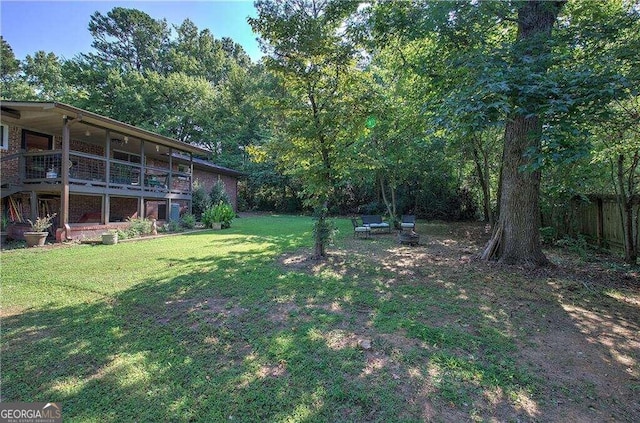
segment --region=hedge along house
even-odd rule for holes
[[[235,210],[237,195],[237,179],[241,173],[195,157],[210,155],[207,150],[78,108],[57,102],[29,102],[1,101],[0,179],[1,183],[2,212],[14,224],[10,225],[9,236],[19,239],[29,227],[26,220],[57,213],[52,230],[58,240],[93,237],[106,230],[125,226],[127,218],[143,218],[155,219],[161,222],[178,218],[181,214],[191,211],[193,183],[199,181],[208,192],[217,181],[222,181]]]

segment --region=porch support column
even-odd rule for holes
[[[138,207],[137,205],[138,211],[138,218],[143,218],[144,210],[144,199],[141,195],[139,198],[138,196]]]
[[[34,223],[39,216],[39,214],[37,200],[37,193],[34,191],[30,191],[30,212],[32,219]]]
[[[106,129],[105,152],[104,151],[105,158],[105,177],[106,187],[109,188],[111,183],[110,176],[110,161],[111,143],[111,139],[110,130]],[[108,193],[103,196],[103,213],[102,211],[103,224],[108,224],[110,220],[110,196]]]
[[[106,194],[103,198],[103,208],[104,224],[108,224],[110,220],[110,194]]]
[[[169,192],[173,191],[172,190],[173,184],[173,171],[174,173],[172,157],[173,155],[173,149],[169,147],[169,173],[167,179],[167,187]]]
[[[138,212],[139,218],[145,218],[144,201],[144,192],[146,188],[146,160],[144,150],[145,152],[145,141],[141,139],[140,144],[141,170],[140,181],[141,190],[138,205]]]
[[[62,186],[60,202],[61,201],[60,215],[61,214],[59,221],[61,227],[69,223],[69,171],[71,162],[70,161],[70,124],[73,123],[65,116],[62,131],[62,153],[61,166]]]
[[[194,178],[193,167],[193,153],[189,153],[189,157],[190,161],[189,166],[189,197],[191,198],[189,202],[189,214],[193,214],[193,208],[192,199]]]
[[[111,139],[110,130],[106,129],[105,149],[104,153],[105,163],[105,176],[106,180],[105,181],[107,186],[109,186],[111,182],[110,179],[110,161],[111,143]]]

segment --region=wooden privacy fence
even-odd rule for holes
[[[589,203],[582,200],[574,200],[573,214],[575,227],[578,232],[588,237],[595,243],[601,246],[615,250],[624,250],[624,228],[620,209],[614,196],[589,196]],[[634,202],[634,207],[637,213],[640,206],[640,202],[637,197]],[[640,227],[636,227],[637,232]]]

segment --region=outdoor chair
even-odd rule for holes
[[[401,219],[401,223],[400,225],[402,230],[415,230],[415,224],[416,220],[415,215],[402,215]]]
[[[390,233],[391,231],[391,227],[388,222],[383,222],[381,215],[362,215],[361,217],[363,224],[363,226],[368,227],[372,230],[380,231],[384,231]]]
[[[357,219],[353,218],[351,220],[353,225],[354,231],[354,238],[358,236],[362,237],[364,235],[365,238],[368,238],[371,232],[371,228],[369,226],[365,226],[359,225]]]

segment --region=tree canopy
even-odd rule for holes
[[[87,18],[94,50],[65,61],[52,52],[37,51],[18,61],[4,39],[0,39],[2,97],[10,99],[50,99],[66,102],[209,149],[215,162],[246,172],[240,187],[242,207],[293,211],[323,209],[331,213],[382,213],[392,218],[405,212],[438,219],[481,218],[494,225],[494,236],[483,256],[508,263],[545,264],[539,237],[541,226],[561,226],[573,197],[595,193],[616,195],[625,227],[626,261],[636,262],[638,247],[638,89],[640,78],[640,2],[627,0],[600,2],[532,1],[479,2],[431,1],[361,3],[329,0],[255,1],[257,16],[248,21],[259,37],[265,57],[254,64],[240,45],[228,38],[218,38],[187,20],[173,27],[138,10],[116,7],[106,14],[97,12]],[[566,228],[555,232],[558,237],[572,232]],[[325,246],[317,243],[317,254],[322,255]]]

